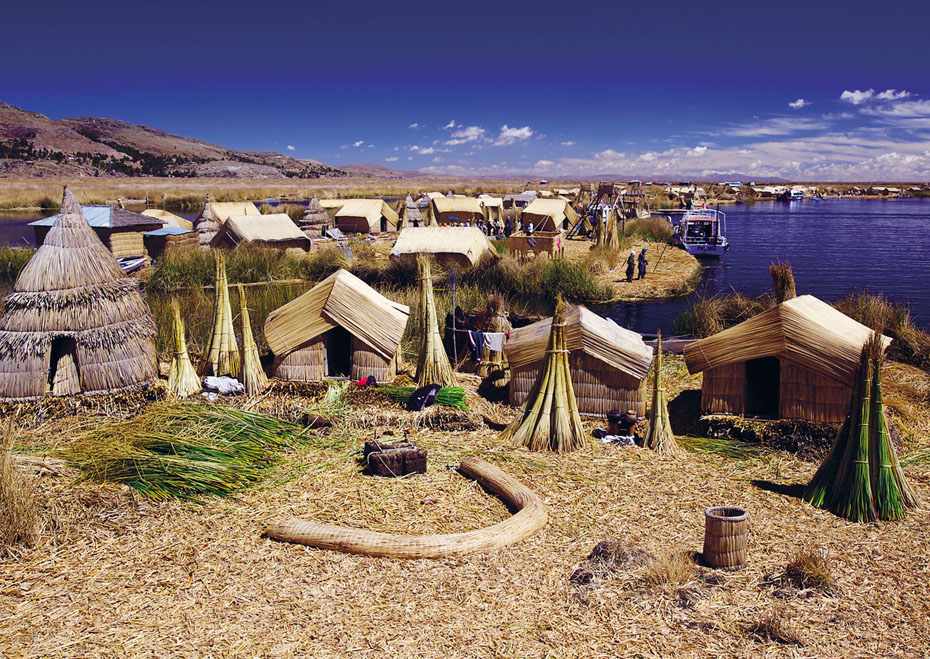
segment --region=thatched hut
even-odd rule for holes
[[[167,253],[176,249],[198,247],[197,233],[189,229],[171,226],[166,226],[159,229],[145,233],[143,237],[146,250],[149,256],[154,260],[160,259]]]
[[[161,220],[138,213],[106,205],[81,206],[82,215],[89,226],[115,258],[133,258],[147,256],[144,241],[144,233],[161,228],[163,224]],[[61,213],[30,223],[34,230],[37,244],[41,245],[61,216]]]
[[[328,226],[332,224],[332,217],[321,204],[319,199],[314,197],[309,201],[307,209],[299,223],[299,227],[308,238],[312,238],[323,235],[323,233]]]
[[[405,199],[403,205],[403,214],[401,218],[401,222],[404,227],[417,227],[425,225],[425,217],[421,212],[419,204],[413,200],[412,196],[408,194]]]
[[[162,209],[153,208],[144,210],[141,214],[161,221],[164,227],[170,227],[181,228],[189,230],[193,230],[193,222],[170,212]]]
[[[391,380],[396,374],[399,356],[398,351],[409,315],[409,308],[386,298],[348,271],[341,269],[299,297],[274,311],[267,318],[264,328],[265,337],[275,357],[274,375],[285,380],[315,382],[331,378],[360,378],[371,374],[380,382]]]
[[[276,213],[274,214],[229,216],[223,227],[213,240],[213,246],[234,247],[243,244],[247,244],[284,249],[294,248],[304,250],[310,249],[311,241],[286,213]]]
[[[493,223],[504,223],[503,198],[499,197],[495,197],[485,194],[481,194],[478,198],[482,205],[484,215],[486,220]]]
[[[690,373],[703,372],[701,412],[777,418],[797,418],[819,423],[842,423],[847,413],[863,347],[871,334],[871,330],[813,296],[805,295],[787,301],[713,336],[694,342],[685,348],[685,359]],[[891,339],[883,336],[883,343],[886,348]]]
[[[432,199],[433,217],[440,226],[450,225],[474,225],[480,220],[485,219],[484,212],[481,202],[476,198],[459,196],[451,197],[437,197]]]
[[[214,240],[228,219],[233,216],[260,215],[259,209],[251,202],[214,202],[208,196],[201,217],[194,223],[194,227],[198,234],[200,245],[204,247],[212,246]]]
[[[494,248],[487,236],[477,227],[408,227],[401,230],[389,256],[393,260],[415,259],[418,254],[432,254],[443,265],[455,265],[462,268],[474,267],[485,256],[497,256]]]
[[[575,393],[580,413],[602,415],[609,412],[632,409],[642,416],[645,412],[645,404],[641,390],[641,384],[647,375],[653,359],[653,350],[643,342],[641,335],[621,327],[613,321],[600,316],[581,305],[567,307],[564,318],[566,347],[570,352],[569,363]],[[522,405],[531,391],[546,357],[546,348],[553,319],[547,318],[522,328],[514,329],[505,346],[505,354],[512,372],[509,396],[512,405]]]
[[[557,231],[570,229],[578,222],[578,216],[574,209],[567,200],[555,198],[537,198],[524,208],[520,217],[520,221],[524,228],[533,223],[535,231]]]
[[[375,234],[395,230],[399,221],[397,213],[382,199],[346,199],[339,209],[335,214],[335,225],[344,233],[352,233]]]
[[[0,315],[0,399],[22,399],[39,397],[49,392],[55,395],[109,392],[147,383],[156,379],[155,325],[135,281],[124,274],[112,255],[84,218],[81,207],[66,188],[61,209],[41,246],[20,273]]]

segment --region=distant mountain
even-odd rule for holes
[[[345,170],[328,166],[316,161],[299,159],[276,153],[263,153],[234,150],[193,139],[170,134],[160,130],[117,120],[93,117],[56,120],[0,102],[0,177],[29,176],[159,176],[186,177],[275,178],[313,178],[349,175]]]

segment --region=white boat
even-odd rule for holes
[[[803,189],[799,188],[792,188],[790,191],[790,201],[800,201],[804,199],[805,193]]]
[[[684,214],[675,229],[673,241],[691,254],[698,256],[721,258],[730,246],[726,234],[726,215],[721,211],[713,209],[698,209],[688,211]]]

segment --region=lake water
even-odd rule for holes
[[[886,201],[862,200],[812,200],[788,204],[775,202],[721,207],[727,213],[727,229],[732,248],[719,262],[706,261],[701,285],[693,296],[653,303],[619,303],[597,309],[624,326],[643,333],[654,333],[658,328],[668,335],[673,332],[675,318],[689,307],[696,296],[708,296],[734,290],[757,296],[770,288],[768,265],[776,259],[792,263],[800,293],[811,293],[827,301],[833,301],[849,293],[864,290],[883,294],[894,301],[908,305],[916,323],[930,330],[930,199]],[[46,214],[0,215],[0,244],[33,244],[33,234],[27,223]],[[651,254],[653,265],[660,255]],[[198,213],[183,214],[191,218]]]
[[[702,282],[694,296],[655,303],[618,303],[598,310],[622,325],[642,333],[673,332],[675,318],[689,307],[696,296],[709,296],[734,290],[753,296],[763,293],[772,287],[767,265],[776,260],[789,261],[794,269],[799,293],[809,293],[827,301],[833,301],[849,293],[864,290],[885,295],[892,300],[910,306],[914,321],[930,330],[930,200],[922,199],[887,201],[861,200],[811,200],[787,204],[775,202],[720,207],[726,214],[730,250],[719,262],[706,260]],[[659,254],[651,254],[653,264]]]

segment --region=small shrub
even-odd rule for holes
[[[773,642],[786,645],[804,646],[804,642],[799,633],[790,622],[785,607],[777,607],[762,614],[758,620],[750,623],[747,627],[747,631],[750,636],[760,641],[768,643]]]
[[[800,590],[806,590],[810,589],[819,591],[825,594],[835,594],[838,589],[832,569],[832,563],[826,550],[806,549],[798,552],[787,565],[784,572],[784,580]]]
[[[772,299],[768,296],[752,298],[743,294],[734,292],[730,294],[698,299],[691,308],[680,315],[675,322],[675,332],[681,334],[688,334],[701,338],[713,335],[764,311],[771,307]]]
[[[648,584],[658,587],[676,587],[684,585],[693,579],[696,573],[696,566],[689,552],[674,551],[653,559],[646,570],[645,579]]]
[[[16,545],[32,546],[37,538],[38,515],[34,484],[32,477],[20,471],[13,463],[12,446],[12,426],[8,424],[0,451],[0,555],[9,553]]]
[[[876,328],[893,339],[887,355],[892,359],[923,368],[930,368],[930,334],[921,330],[914,325],[908,307],[894,303],[882,296],[865,292],[850,295],[838,301],[834,306],[842,312],[868,327]]]
[[[626,221],[623,234],[624,238],[638,238],[645,241],[663,243],[671,240],[673,233],[673,225],[668,221],[661,218],[647,218],[645,219],[635,219]]]

